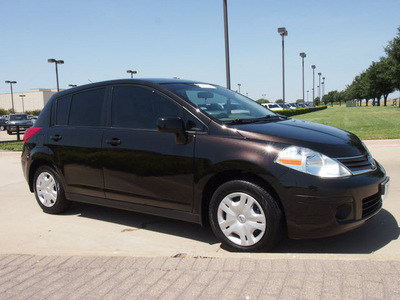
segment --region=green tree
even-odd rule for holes
[[[326,104],[330,103],[332,107],[334,105],[332,104],[336,101],[336,97],[338,93],[337,90],[333,90],[335,91],[330,91],[328,94],[324,95],[323,99],[325,104]]]
[[[261,98],[256,101],[257,102],[261,104],[264,103],[269,103],[271,102],[267,99]]]
[[[397,36],[391,41],[389,43],[385,50],[388,56],[388,58],[392,67],[393,81],[395,87],[399,92],[400,90],[400,28],[399,26]],[[399,101],[399,108],[400,106],[400,99]]]
[[[283,103],[283,99],[279,99],[274,102],[276,103]]]
[[[375,98],[378,96],[379,98],[384,97],[384,106],[387,106],[387,99],[389,94],[395,90],[395,86],[394,75],[393,73],[394,69],[393,60],[387,59],[389,58],[382,57],[379,62],[373,62],[370,67],[367,71],[369,75],[367,75],[369,80],[368,83],[372,93]],[[380,104],[378,99],[378,105]]]

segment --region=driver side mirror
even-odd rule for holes
[[[157,124],[157,128],[159,132],[166,133],[174,133],[175,135],[175,143],[178,144],[186,144],[188,140],[187,136],[185,132],[184,124],[183,120],[179,117],[163,117],[158,119]]]

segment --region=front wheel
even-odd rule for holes
[[[55,214],[60,213],[66,210],[70,205],[70,201],[66,200],[64,189],[61,182],[60,178],[56,171],[52,168],[48,166],[42,166],[36,171],[33,182],[34,188],[34,193],[37,201],[40,206],[45,213]]]
[[[282,212],[274,199],[267,191],[255,184],[246,181],[236,180],[225,183],[217,189],[212,197],[210,204],[209,214],[211,226],[216,236],[221,240],[224,247],[229,250],[236,251],[250,251],[271,250],[279,239],[281,234],[282,224]]]

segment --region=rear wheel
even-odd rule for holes
[[[65,197],[65,193],[59,176],[56,171],[52,168],[48,166],[41,166],[35,173],[33,185],[34,185],[34,193],[37,201],[40,206],[44,212],[52,214],[60,213],[66,210],[70,206],[70,202]]]
[[[282,227],[282,212],[274,199],[267,191],[255,184],[246,181],[236,180],[225,183],[218,188],[211,199],[209,214],[211,226],[216,236],[221,240],[224,247],[229,250],[238,251],[252,251],[271,250],[279,239]]]

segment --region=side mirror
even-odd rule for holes
[[[175,135],[175,140],[176,144],[186,144],[188,140],[187,136],[185,132],[184,124],[183,120],[179,117],[163,117],[158,119],[157,124],[157,128],[159,132],[166,133],[174,133]]]

